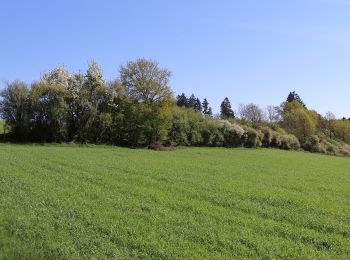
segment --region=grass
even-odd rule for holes
[[[103,146],[45,145],[13,145],[1,144],[0,149],[0,259],[56,259],[175,258],[188,259],[209,258],[309,258],[350,259],[350,159],[297,152],[290,152],[268,149],[187,148],[171,152],[159,152],[147,150],[136,150]]]

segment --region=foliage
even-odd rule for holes
[[[331,130],[333,133],[335,138],[339,139],[347,143],[350,143],[350,121],[348,120],[333,120],[331,123],[330,129],[333,129]]]
[[[224,146],[227,147],[238,147],[243,146],[245,140],[244,139],[245,130],[239,125],[235,123],[232,124],[228,121],[222,121],[223,126],[222,127],[224,134]]]
[[[227,96],[220,105],[220,115],[214,115],[207,99],[201,100],[192,93],[188,98],[184,92],[174,99],[169,83],[171,74],[168,69],[160,67],[156,60],[138,59],[120,66],[119,77],[109,83],[104,80],[102,68],[93,60],[85,73],[72,73],[61,67],[45,72],[38,81],[27,86],[24,82],[18,81],[7,83],[0,95],[0,118],[5,119],[6,131],[3,140],[28,142],[72,142],[115,145],[133,147],[148,147],[153,144],[176,146],[272,147],[284,149],[297,149],[302,148],[309,151],[330,154],[350,154],[350,119],[337,119],[330,111],[323,116],[313,110],[307,109],[297,92],[290,92],[286,101],[279,106],[268,106],[264,112],[258,105],[251,103],[238,106],[240,118],[237,119]]]
[[[32,86],[30,94],[30,112],[31,117],[30,119],[32,139],[42,142],[60,142],[66,139],[68,128],[67,127],[68,106],[66,102],[68,95],[68,91],[63,85],[55,84],[50,84],[44,82],[40,83],[37,83]]]
[[[293,92],[290,92],[288,96],[286,101],[290,103],[292,102],[296,102],[300,104],[302,107],[306,108],[306,105],[305,104],[300,97],[295,91],[291,91]]]
[[[182,107],[189,107],[188,104],[188,100],[185,94],[186,93],[182,93],[182,94],[177,96],[176,101],[177,106]]]
[[[4,120],[0,120],[0,135],[2,135],[8,133],[10,129],[9,128],[6,124]]]
[[[263,113],[262,109],[259,108],[256,104],[250,103],[246,105],[242,104],[240,104],[239,109],[239,114],[241,119],[249,122],[253,124],[256,124],[262,121],[264,116]]]
[[[144,59],[139,59],[134,62],[128,62],[126,66],[121,66],[120,71],[121,84],[125,87],[126,97],[134,101],[138,108],[138,115],[142,116],[141,122],[138,123],[141,125],[142,136],[145,140],[145,143],[140,144],[149,144],[163,140],[167,134],[167,130],[169,126],[168,121],[170,115],[169,108],[172,104],[172,93],[169,86],[170,76],[171,74],[169,70],[160,68],[157,62]]]
[[[201,127],[202,145],[209,146],[222,146],[224,142],[224,136],[220,128],[220,123],[215,120],[213,120],[209,118],[205,118],[202,122]]]
[[[277,122],[281,121],[281,115],[282,117],[281,108],[278,106],[269,106],[266,108],[266,112],[267,120],[271,123]]]
[[[209,103],[207,99],[205,97],[202,103],[202,110],[204,111],[202,111],[204,115],[208,116],[212,116],[213,115],[212,110],[212,109],[209,105]]]
[[[283,135],[281,138],[281,148],[287,150],[297,150],[301,147],[298,139],[293,135]]]
[[[261,143],[263,136],[261,132],[253,128],[247,126],[243,126],[244,131],[245,131],[243,136],[244,140],[244,146],[249,148],[250,147],[257,147],[261,146],[262,143]]]
[[[190,108],[194,109],[195,111],[200,112],[202,111],[202,105],[200,99],[198,98],[193,94],[190,94],[192,95],[188,98],[187,103],[188,104],[187,107]]]
[[[228,98],[226,97],[223,101],[220,106],[221,119],[226,119],[233,118],[231,119],[235,118],[235,115],[232,109],[231,104]]]
[[[258,129],[262,132],[262,146],[265,147],[270,147],[272,143],[274,135],[274,131],[271,128],[264,126]],[[272,146],[277,146],[275,145],[274,145]]]
[[[129,98],[134,100],[138,103],[147,103],[145,104],[154,103],[167,101],[172,97],[172,93],[169,87],[171,72],[167,69],[160,68],[158,62],[150,60],[143,59],[139,59],[135,61],[129,61],[124,67],[123,64],[120,68],[120,76],[121,82],[125,89],[126,94]]]
[[[314,134],[316,129],[316,123],[310,115],[307,110],[304,109],[299,103],[294,101],[286,104],[284,108],[283,121],[282,125],[286,131],[293,134],[303,143],[304,143],[307,137]]]
[[[202,141],[201,130],[201,123],[203,119],[200,114],[191,109],[187,109],[178,107],[174,107],[171,111],[171,126],[168,133],[168,143],[172,145],[181,145],[185,146],[190,145],[199,145]]]
[[[18,139],[23,140],[27,138],[29,130],[29,118],[28,111],[30,107],[29,98],[29,91],[25,83],[20,81],[15,81],[12,83],[8,83],[4,90],[0,94],[0,117],[4,119],[7,125],[11,127],[12,134],[18,137]]]

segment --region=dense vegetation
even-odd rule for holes
[[[5,128],[4,127],[5,122],[1,120],[0,121],[0,133],[4,133]]]
[[[131,147],[148,146],[153,144],[175,146],[274,147],[297,150],[301,148],[310,151],[331,154],[350,154],[350,121],[344,118],[339,121],[331,112],[323,116],[307,108],[297,93],[291,92],[281,106],[269,106],[265,111],[254,104],[240,105],[238,112],[234,112],[227,96],[220,105],[220,114],[214,115],[207,99],[202,101],[193,94],[188,97],[183,93],[175,98],[169,86],[170,71],[160,67],[156,61],[140,59],[121,66],[119,77],[114,81],[105,83],[101,69],[95,62],[91,63],[85,74],[71,73],[60,67],[43,74],[40,80],[29,85],[20,81],[9,83],[1,93],[0,108],[0,116],[5,119],[6,125],[11,131],[5,137],[9,140],[32,142],[74,142],[117,145]]]
[[[142,149],[134,150],[116,147],[64,145],[0,145],[0,259],[80,259],[177,258],[181,259],[216,258],[226,259],[243,258],[350,259],[349,189],[350,181],[349,169],[350,163],[347,158],[322,156],[315,154],[264,149],[189,148],[163,153]]]

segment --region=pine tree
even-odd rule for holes
[[[195,106],[194,109],[199,112],[203,111],[202,110],[202,106],[201,102],[199,98],[196,98]]]
[[[185,94],[183,92],[182,94],[177,96],[177,106],[182,107],[188,107],[188,100]]]
[[[194,94],[190,94],[192,95],[188,98],[188,107],[196,110],[197,103],[197,99]]]
[[[205,97],[202,104],[203,111],[202,109],[204,115],[212,116],[212,110],[210,106],[209,107],[209,103]]]
[[[226,97],[221,104],[221,118],[226,119],[231,118],[235,118],[235,116],[233,110],[232,110],[230,102],[228,98]]]
[[[299,103],[305,108],[306,108],[306,105],[305,104],[300,97],[295,91],[291,91],[293,92],[290,92],[288,96],[286,101],[288,102],[292,102],[295,101]]]
[[[212,109],[213,108],[209,107],[207,115],[210,116],[214,115],[213,114]]]

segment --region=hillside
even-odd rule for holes
[[[265,149],[187,148],[171,152],[160,152],[103,146],[51,145],[0,145],[0,259],[11,259],[28,258],[32,259],[121,258],[224,258],[241,257],[256,258],[280,257],[309,258],[350,258],[350,207],[349,203],[350,159],[315,154]]]

